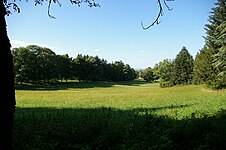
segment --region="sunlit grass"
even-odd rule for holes
[[[191,85],[177,86],[169,88],[159,88],[158,83],[145,83],[142,81],[136,81],[132,82],[110,83],[105,82],[87,83],[73,83],[62,85],[61,86],[65,88],[56,88],[60,85],[55,85],[56,89],[52,84],[51,90],[47,89],[40,89],[33,87],[28,90],[16,90],[17,107],[22,108],[55,108],[59,109],[64,108],[94,108],[107,107],[124,110],[129,110],[143,108],[147,109],[147,112],[161,115],[165,115],[176,118],[181,118],[190,116],[195,113],[199,117],[206,115],[213,115],[222,109],[226,109],[226,92],[224,91],[219,92],[206,90],[203,86]]]
[[[185,150],[196,149],[226,149],[226,111],[226,91],[211,91],[206,89],[202,86],[189,85],[177,86],[170,88],[160,88],[157,83],[152,84],[143,82],[144,81],[137,81],[113,83],[107,82],[82,83],[74,82],[51,85],[17,85],[16,88],[17,105],[14,122],[14,131],[13,135],[14,141],[14,148],[19,150],[24,149],[60,149],[89,150],[93,149],[100,150],[114,150],[163,149]]]

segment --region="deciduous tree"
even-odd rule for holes
[[[147,68],[141,72],[141,79],[142,77],[145,81],[150,82],[154,81],[154,73],[152,68],[149,67]]]
[[[172,73],[173,69],[172,62],[170,59],[165,59],[158,64],[159,71],[160,83],[160,87],[169,87],[173,86],[172,79]]]

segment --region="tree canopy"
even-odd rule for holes
[[[153,69],[150,67],[147,68],[142,71],[141,70],[140,77],[143,78],[145,81],[150,82],[151,82],[155,80],[155,77]]]
[[[121,61],[116,61],[109,64],[106,59],[101,59],[97,56],[92,56],[79,54],[74,58],[69,57],[67,54],[63,55],[58,55],[54,53],[51,49],[34,45],[30,45],[26,47],[13,48],[12,52],[14,61],[14,67],[15,77],[16,81],[21,83],[24,82],[30,82],[34,83],[45,82],[51,82],[61,80],[75,79],[81,81],[123,81],[134,80],[137,76],[135,70],[127,64],[125,64]]]

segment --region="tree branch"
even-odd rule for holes
[[[166,2],[167,1],[175,1],[173,0],[164,0],[164,3],[168,10],[168,11],[172,11],[173,9],[174,8],[170,8]]]
[[[53,19],[57,19],[55,17],[50,14],[50,9],[52,1],[52,0],[49,0],[48,5],[48,16]],[[56,3],[60,6],[58,7],[61,7],[61,3],[57,0],[53,0],[54,3]]]
[[[11,13],[12,12],[8,9],[12,8],[14,12],[16,12],[20,13],[20,9],[18,5],[17,5],[15,0],[12,2],[8,3],[7,0],[3,0],[4,5],[6,10],[6,15],[10,15]]]
[[[49,3],[48,4],[47,12],[49,17],[53,19],[54,19],[56,18],[52,15],[51,14],[51,7],[52,3],[56,3],[60,7],[62,6],[60,2],[60,0],[34,0],[34,2],[35,6],[40,5],[41,5],[45,2]],[[13,0],[13,2],[8,2],[7,0],[3,0],[3,2],[7,11],[7,15],[11,14],[11,10],[9,9],[11,9],[15,12],[16,12],[20,13],[20,9],[16,2],[22,0]],[[100,5],[99,4],[94,1],[96,0],[68,0],[72,3],[70,4],[74,4],[78,6],[79,8],[81,5],[81,3],[85,3],[91,8],[96,7],[100,7]],[[26,0],[27,3],[30,0]]]
[[[70,0],[71,3],[77,5],[79,8],[81,5],[81,3],[87,3],[90,8],[96,7],[100,7],[101,6],[97,3],[95,3],[95,0]],[[59,6],[60,7],[62,6],[60,2],[58,1],[60,0],[48,0],[48,16],[53,19],[57,19],[55,17],[51,15],[50,10],[52,9],[50,8],[51,6],[52,1],[53,3],[57,3]],[[43,0],[42,0],[35,0],[41,2],[42,4]]]
[[[162,5],[161,0],[157,0],[157,1],[159,8],[159,12],[156,18],[149,26],[145,27],[144,26],[143,22],[141,20],[141,25],[144,30],[146,30],[155,25],[156,23],[157,25],[161,23],[161,21],[159,21],[160,17],[162,17],[164,14]],[[169,7],[166,1],[175,1],[173,0],[163,0],[165,6],[167,7],[168,11],[172,11],[173,9]]]
[[[175,1],[173,0],[157,0],[157,3],[159,8],[159,12],[155,20],[150,24],[146,27],[144,25],[142,21],[141,20],[141,25],[144,30],[146,30],[155,25],[156,24],[160,24],[161,22],[160,18],[164,15],[163,5],[169,10],[167,11],[172,11],[173,9],[168,6],[167,2],[170,1]],[[37,4],[41,5],[45,2],[48,2],[48,9],[47,7],[48,16],[53,19],[55,19],[56,18],[52,15],[51,14],[51,7],[52,3],[57,3],[60,8],[62,6],[59,0],[34,0],[35,7]],[[13,0],[13,2],[8,2],[8,0],[3,0],[3,2],[5,6],[7,11],[7,15],[11,14],[10,8],[11,8],[16,12],[20,13],[20,9],[16,3],[17,1],[21,1],[19,0]],[[93,0],[69,0],[71,3],[77,5],[79,8],[81,5],[81,3],[86,3],[89,7],[93,8],[94,7],[100,7],[100,5]],[[26,0],[27,3],[28,0]]]

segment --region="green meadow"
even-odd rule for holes
[[[147,83],[141,80],[127,82],[98,82],[82,83],[74,82],[40,85],[16,85],[16,96],[17,102],[15,115],[14,138],[14,148],[17,149],[113,149],[135,149],[214,149],[226,149],[226,90],[216,91],[210,90],[201,85],[182,85],[169,88],[160,88],[158,83]]]

